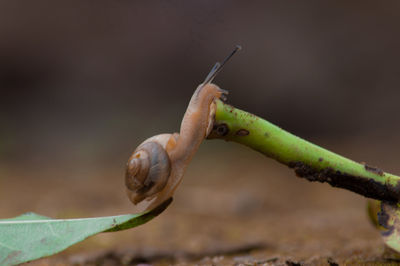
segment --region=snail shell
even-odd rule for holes
[[[156,194],[165,188],[171,173],[171,162],[166,149],[168,145],[174,142],[174,135],[168,134],[162,134],[150,138],[140,144],[128,160],[125,178],[125,183],[127,188],[128,196],[133,203],[137,204],[145,199],[151,200]]]

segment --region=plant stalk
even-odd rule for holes
[[[286,131],[263,119],[252,114],[238,109],[222,102],[218,99],[214,124],[213,129],[207,138],[210,139],[222,139],[228,141],[233,141],[247,146],[294,169],[297,176],[305,178],[310,181],[326,182],[335,187],[344,188],[362,195],[366,197],[385,201],[396,202],[400,202],[400,177],[392,174],[387,173],[376,167],[371,166],[353,161],[302,139]]]

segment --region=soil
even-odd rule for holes
[[[194,159],[172,203],[165,212],[145,225],[125,231],[114,233],[104,233],[90,238],[56,255],[33,262],[28,265],[227,265],[383,265],[393,265],[397,262],[384,247],[380,234],[367,219],[365,198],[347,190],[332,187],[327,184],[312,183],[296,177],[293,170],[244,147],[234,144],[213,140],[205,143]],[[132,206],[125,194],[123,169],[125,161],[114,165],[110,159],[110,164],[73,167],[74,161],[52,168],[8,163],[2,166],[0,185],[1,218],[11,217],[30,211],[57,218],[71,218],[113,215],[133,212]],[[374,147],[364,144],[362,140],[335,143],[323,140],[316,142],[358,161],[369,161],[393,172],[400,172],[400,167],[386,151],[393,149],[393,145]]]

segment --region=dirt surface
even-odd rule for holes
[[[365,198],[344,190],[331,187],[327,184],[311,183],[295,176],[293,170],[244,147],[215,140],[204,144],[190,166],[183,182],[169,208],[157,218],[142,226],[118,233],[104,233],[86,240],[57,255],[30,263],[29,265],[229,265],[346,265],[350,264],[387,265],[396,264],[395,260],[391,259],[384,247],[380,235],[367,219]],[[88,167],[76,166],[71,162],[55,167],[11,164],[1,165],[0,191],[1,218],[11,217],[27,211],[31,211],[58,218],[86,217],[132,213],[132,207],[124,192],[123,161],[119,166],[103,164]],[[357,141],[341,142],[318,141],[317,143],[359,161],[368,161],[392,172],[400,171],[395,159],[388,156],[386,151],[394,147],[365,145],[362,139]]]

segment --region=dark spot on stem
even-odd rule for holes
[[[351,175],[329,167],[318,170],[300,161],[289,162],[289,167],[294,169],[297,176],[300,177],[305,178],[309,181],[314,182],[326,182],[335,187],[344,188],[369,198],[374,198],[374,199],[392,202],[396,202],[400,200],[400,182],[395,186],[378,182],[370,178]]]
[[[228,110],[231,114],[235,109],[233,106],[226,103],[224,103],[224,107],[227,109],[225,110]]]
[[[265,137],[269,137],[269,133],[267,132],[265,132],[264,135]]]
[[[226,136],[229,132],[229,126],[228,128],[227,124],[223,123],[221,124],[217,124],[213,126],[213,131],[215,131],[217,135],[222,136]]]
[[[250,133],[248,130],[244,129],[239,129],[236,133],[237,136],[246,136],[250,134]]]
[[[320,162],[323,162],[324,159],[321,157],[317,160]]]
[[[380,169],[376,167],[370,166],[364,163],[364,166],[365,170],[381,176],[383,176],[384,172]]]

